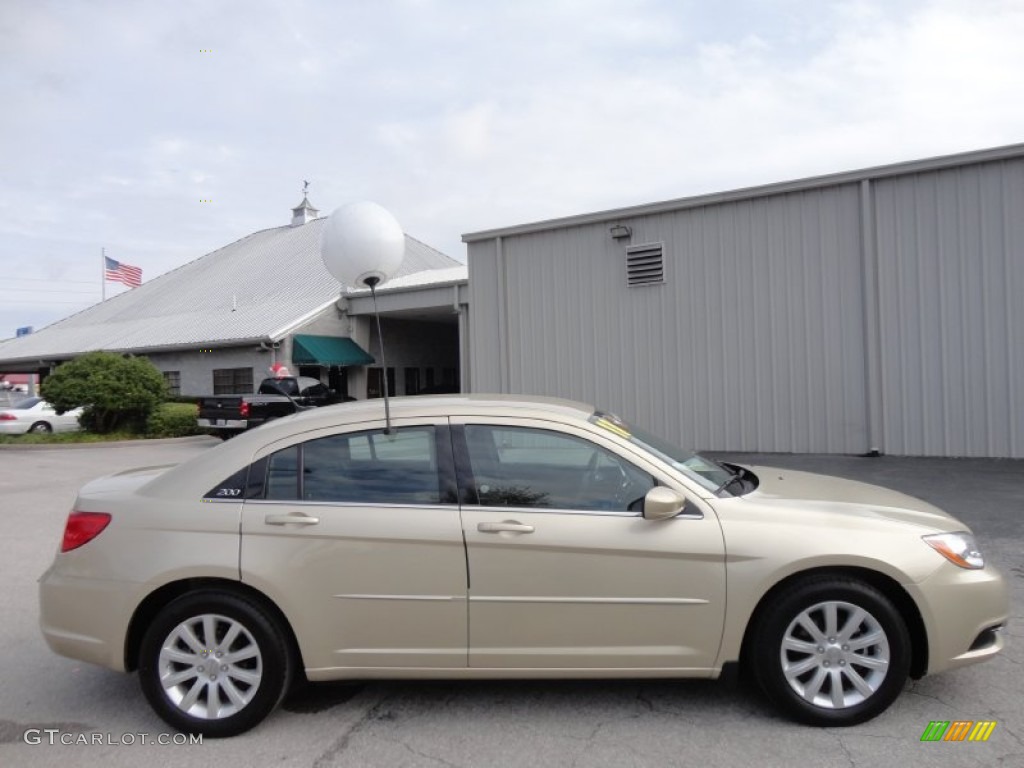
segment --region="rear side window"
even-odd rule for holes
[[[428,504],[451,503],[455,491],[447,489],[451,475],[440,470],[438,456],[438,435],[435,426],[402,427],[386,435],[382,430],[363,431],[321,438],[288,448],[271,455],[267,463],[264,499],[288,501],[402,504]]]
[[[289,500],[298,498],[299,488],[299,446],[294,446],[278,452],[269,457],[266,476],[265,498],[270,499]]]

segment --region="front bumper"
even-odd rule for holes
[[[1001,651],[1005,644],[1003,633],[997,630],[1005,625],[1009,611],[1009,597],[1007,584],[999,572],[990,566],[977,570],[966,570],[950,564],[945,564],[925,580],[908,588],[920,608],[928,636],[929,661],[927,670],[930,674],[960,667],[988,659]]]

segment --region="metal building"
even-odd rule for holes
[[[554,395],[592,402],[684,445],[717,450],[954,456],[1024,457],[1024,145],[1013,146],[468,234],[470,302],[468,384],[472,390]]]

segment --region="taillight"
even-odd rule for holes
[[[106,513],[84,512],[72,511],[68,517],[61,546],[61,552],[67,552],[75,549],[89,542],[101,533],[109,523],[112,515]]]
[[[242,401],[239,407],[239,412],[240,416],[244,418],[248,418],[250,414],[250,405],[247,401]]]
[[[17,416],[13,414],[7,413],[0,413],[0,421],[12,421],[17,420]]]

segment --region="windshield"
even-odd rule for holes
[[[667,463],[708,490],[717,492],[734,474],[713,460],[704,457],[692,450],[685,450],[655,435],[629,425],[613,414],[596,412],[589,418],[590,422],[623,438]]]
[[[27,410],[32,408],[36,405],[41,402],[41,398],[36,397],[23,399],[15,403],[11,408],[18,410]]]

